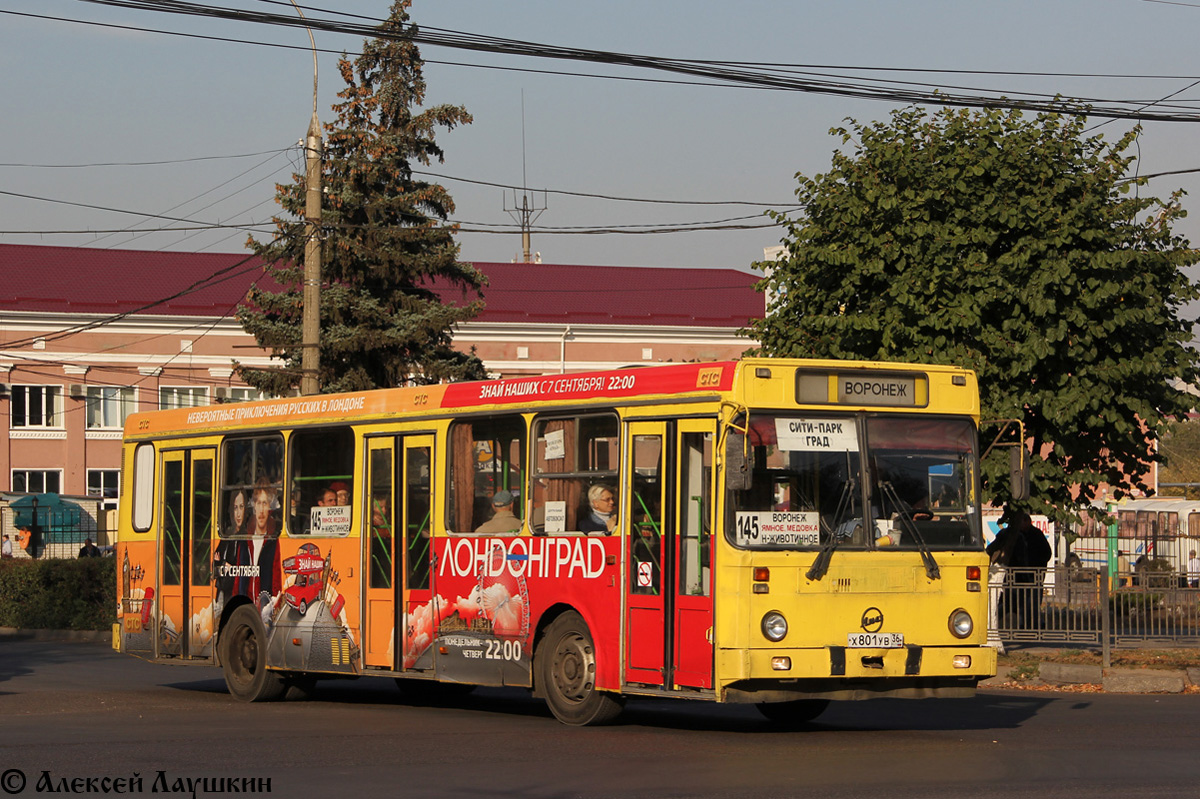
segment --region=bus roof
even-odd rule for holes
[[[836,372],[867,370],[968,374],[968,370],[946,366],[874,362],[752,358],[739,361],[669,364],[602,371],[525,377],[295,397],[130,414],[125,425],[125,436],[131,439],[152,438],[167,435],[192,435],[227,429],[271,427],[285,421],[289,423],[356,422],[408,414],[432,415],[544,403],[625,402],[656,398],[714,396],[732,389],[739,371],[784,365],[793,370],[800,367]]]
[[[717,393],[731,389],[737,361],[637,367],[610,371],[548,375],[285,398],[130,414],[125,425],[126,438],[154,437],[166,434],[193,434],[211,429],[252,428],[279,422],[355,421],[407,413],[434,413],[553,401],[632,400],[650,397]]]

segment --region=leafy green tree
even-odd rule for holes
[[[894,111],[889,123],[857,124],[832,130],[853,152],[834,151],[830,172],[811,178],[797,174],[801,216],[775,215],[786,227],[784,259],[759,265],[768,275],[762,284],[774,301],[768,316],[752,327],[764,354],[954,364],[977,370],[983,419],[1022,418],[1032,451],[1030,509],[1066,518],[1092,498],[1099,483],[1111,484],[1119,495],[1144,482],[1166,419],[1189,410],[1194,402],[1171,382],[1196,380],[1199,353],[1191,344],[1194,319],[1182,307],[1200,294],[1182,270],[1200,257],[1170,226],[1184,215],[1177,193],[1165,202],[1130,191],[1145,181],[1127,178],[1136,129],[1109,145],[1100,135],[1086,137],[1082,117],[1044,114],[1031,121],[1018,112],[943,110],[933,113],[911,108]],[[1006,455],[984,463],[986,496],[1001,502],[1008,498]]]
[[[1160,488],[1161,495],[1185,497],[1194,499],[1200,496],[1200,420],[1192,419],[1173,420],[1168,424],[1160,442],[1159,451],[1164,460],[1158,474],[1160,486],[1164,483],[1191,483],[1195,486]]]
[[[438,105],[422,109],[426,89],[419,50],[412,38],[416,28],[408,23],[408,0],[396,0],[387,19],[353,62],[343,55],[338,64],[345,85],[334,108],[338,119],[327,125],[323,172],[320,382],[323,393],[487,377],[479,358],[451,348],[451,327],[476,315],[482,306],[478,299],[445,305],[431,288],[434,278],[461,288],[463,298],[477,297],[485,278],[469,264],[457,261],[459,249],[452,235],[458,226],[445,224],[455,205],[444,187],[415,178],[413,168],[444,159],[434,139],[435,130],[470,123],[471,117],[462,106]],[[250,384],[273,394],[285,394],[300,382],[306,179],[297,173],[292,184],[279,186],[277,200],[289,217],[276,219],[276,235],[268,244],[251,240],[249,245],[266,263],[266,271],[282,290],[254,287],[236,314],[243,327],[285,364],[283,369],[255,369],[237,365],[239,375]]]

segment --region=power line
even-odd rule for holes
[[[655,199],[637,198],[546,188],[529,188],[531,192],[586,198],[650,204],[699,205],[741,205],[772,208],[781,207],[797,207],[797,203],[774,203],[731,200],[718,201]],[[451,176],[432,172],[413,170],[413,174],[470,184],[516,190],[524,190],[520,187],[499,183]]]
[[[679,59],[541,44],[435,28],[412,26],[397,35],[370,25],[312,17],[301,20],[292,16],[217,7],[177,0],[79,0],[98,5],[220,19],[293,28],[301,27],[333,33],[410,41],[420,44],[496,54],[588,62],[661,71],[716,80],[736,85],[913,104],[982,108],[1003,108],[1096,117],[1171,122],[1200,122],[1200,110],[1186,113],[1146,112],[1145,101],[1114,100],[1105,105],[1084,105],[1077,100],[1058,97],[1047,99],[1019,99],[972,90],[973,94],[955,94],[853,84],[800,78],[785,71],[766,72],[763,67],[731,66],[726,62]],[[1141,104],[1143,109],[1123,107]]]
[[[247,175],[275,159],[279,155],[289,151],[286,149],[273,152],[270,156],[238,174],[207,190],[193,197],[167,209],[162,213],[170,213],[191,203]],[[195,213],[200,213],[257,185],[264,180],[277,174],[289,165],[285,165],[271,173],[265,178],[260,179],[234,192],[212,202],[196,210]],[[134,234],[126,243],[148,234],[149,231]],[[198,234],[199,230],[183,237],[180,241],[184,240]],[[91,243],[94,245],[104,238],[116,234],[109,234]],[[234,214],[235,218],[245,211]],[[258,203],[255,207],[263,203]]]
[[[780,227],[780,223],[771,222],[757,225],[717,225],[697,227],[693,226],[663,226],[652,229],[641,230],[616,227],[564,230],[551,228],[547,229],[532,227],[530,232],[542,235],[603,235],[608,234],[645,235],[693,232],[743,230],[753,230]],[[511,235],[517,229],[500,230],[476,228],[460,226],[459,233]]]
[[[248,153],[225,155],[203,156],[175,159],[148,161],[114,162],[106,162],[71,164],[49,164],[0,162],[0,167],[17,168],[62,169],[72,169],[106,167],[119,167],[169,165],[218,160],[228,160],[284,153],[293,148],[286,148]],[[12,13],[1,10],[0,13]]]
[[[26,194],[15,192],[0,190],[0,195],[89,209],[135,216],[194,224],[201,224],[194,220],[161,214],[157,214],[77,202]],[[223,228],[241,228],[249,230],[269,223],[254,223],[250,225],[216,224],[208,223],[201,226],[208,229]]]

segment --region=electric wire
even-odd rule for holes
[[[367,38],[398,39],[426,45],[497,54],[599,63],[614,66],[648,69],[722,81],[739,85],[779,88],[794,91],[906,103],[979,108],[1005,108],[1107,118],[1151,120],[1169,122],[1200,122],[1200,110],[1184,113],[1148,112],[1121,106],[1145,105],[1145,101],[1107,101],[1108,105],[1090,105],[1063,97],[1048,99],[1017,99],[1004,94],[966,94],[849,84],[844,81],[813,81],[778,71],[765,73],[762,67],[726,66],[727,62],[680,59],[550,45],[414,25],[395,34],[367,25],[308,16],[304,20],[294,16],[225,8],[175,0],[78,0],[90,4],[294,28],[302,27],[333,33],[358,35]]]

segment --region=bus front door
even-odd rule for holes
[[[363,555],[365,580],[364,665],[389,670],[424,670],[432,668],[431,652],[420,647],[433,639],[436,615],[428,611],[430,602],[431,524],[432,495],[431,490],[433,437],[426,434],[368,440],[369,516]]]
[[[710,688],[712,683],[711,515],[713,474],[712,463],[713,425],[705,420],[683,420],[676,422],[633,422],[628,425],[624,487],[620,514],[625,523],[627,552],[625,682],[666,688]]]
[[[155,646],[156,656],[195,659],[211,659],[214,627],[212,568],[213,560],[214,480],[215,450],[206,448],[165,452],[162,457],[161,531],[160,540]]]

